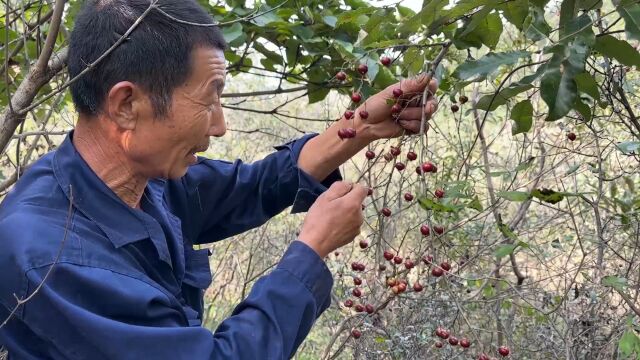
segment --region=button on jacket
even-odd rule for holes
[[[16,307],[16,296],[23,300],[40,287],[34,297],[18,308],[9,321],[0,331],[0,344],[7,348],[11,359],[287,359],[293,355],[320,314],[329,306],[332,277],[323,260],[311,248],[299,241],[292,242],[273,271],[258,280],[249,294],[213,333],[201,326],[204,291],[212,282],[207,249],[195,251],[193,245],[215,242],[256,227],[293,204],[292,213],[306,211],[319,195],[342,176],[337,170],[320,183],[297,167],[297,160],[304,143],[317,134],[311,134],[277,147],[275,152],[255,163],[231,162],[201,158],[178,180],[152,179],[146,188],[139,209],[130,208],[96,176],[72,145],[72,131],[59,148],[40,159],[27,171],[0,205],[0,322]]]

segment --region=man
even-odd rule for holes
[[[209,136],[221,137],[226,131],[220,100],[225,78],[224,41],[218,28],[187,25],[191,23],[210,24],[212,19],[194,0],[158,1],[160,10],[151,10],[128,39],[95,68],[72,85],[71,92],[80,117],[75,128],[57,150],[42,157],[25,174],[0,206],[0,236],[4,253],[0,260],[0,320],[10,318],[0,330],[0,343],[8,349],[10,359],[283,359],[292,357],[317,318],[329,306],[332,277],[322,259],[333,250],[352,241],[363,223],[361,206],[367,192],[363,186],[344,183],[336,168],[372,141],[418,131],[422,110],[431,116],[436,102],[406,108],[396,123],[385,101],[399,85],[406,92],[421,93],[427,84],[424,77],[403,82],[367,100],[367,109],[371,115],[366,121],[355,119],[356,138],[341,141],[336,132],[348,123],[343,118],[321,135],[311,134],[275,148],[279,150],[254,164],[210,160],[194,155],[208,147]],[[215,242],[258,226],[293,204],[292,212],[308,211],[297,240],[292,242],[274,271],[258,280],[249,295],[213,333],[201,327],[203,292],[211,282],[207,250],[194,250],[193,245]],[[72,78],[106,51],[149,6],[149,0],[90,0],[78,15],[70,41],[68,67]],[[17,299],[29,299],[17,306]]]

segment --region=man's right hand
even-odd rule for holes
[[[329,189],[319,196],[308,212],[299,235],[299,240],[311,247],[323,258],[336,249],[351,242],[360,233],[360,229],[363,222],[362,204],[367,195],[367,188],[361,185],[339,181],[332,184]]]

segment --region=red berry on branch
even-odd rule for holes
[[[346,110],[344,113],[344,118],[348,120],[353,118],[354,116],[354,111],[350,110]]]
[[[392,59],[386,56],[382,56],[384,57],[381,57],[380,61],[383,66],[387,66],[387,67],[391,64],[392,60]]]
[[[434,164],[430,162],[426,162],[421,165],[422,169],[422,171],[426,173],[431,172],[432,172],[434,168]]]
[[[361,93],[355,92],[351,95],[351,100],[355,103],[359,103],[362,99]]]
[[[358,64],[357,70],[360,74],[365,75],[368,71],[368,66],[364,64],[360,64],[359,66]]]
[[[420,231],[423,236],[429,236],[430,234],[430,229],[427,225],[423,225],[420,227]]]
[[[368,196],[371,196],[373,194],[373,190],[372,188],[368,188],[367,193]]]
[[[451,105],[451,110],[454,114],[455,113],[459,111],[459,106],[455,104]]]
[[[356,262],[352,262],[351,267],[353,271],[358,271],[359,267],[359,264]]]
[[[460,341],[460,346],[464,348],[469,348],[471,344],[469,340],[466,338],[462,338]]]
[[[422,258],[422,259],[426,266],[427,265],[431,265],[433,261],[433,256],[429,255],[427,255]]]
[[[410,161],[416,160],[417,158],[417,154],[415,152],[411,151],[410,150],[407,154],[407,159]]]
[[[360,263],[359,265],[358,263],[358,270],[361,271],[365,271],[366,268],[364,264]]]
[[[386,217],[388,217],[392,215],[391,210],[387,208],[383,208],[381,211],[382,214]]]
[[[577,137],[575,133],[571,132],[567,134],[567,138],[571,141],[575,141]]]
[[[352,294],[356,297],[358,297],[358,298],[362,296],[362,293],[360,289],[359,288],[355,288],[352,290]]]
[[[439,341],[438,340],[435,344],[436,349],[437,348],[441,348],[443,347],[443,343]]]
[[[354,285],[356,285],[357,286],[362,284],[362,280],[358,277],[354,277],[353,279]]]
[[[386,161],[390,161],[393,160],[393,155],[390,153],[385,153],[383,156]]]
[[[404,195],[404,199],[409,202],[413,200],[414,196],[410,193],[405,193]]]
[[[361,119],[366,119],[370,116],[369,115],[368,111],[364,110],[361,110],[359,113]]]
[[[392,286],[392,289],[391,289],[394,294],[396,294],[400,293],[399,286],[397,285]]]
[[[386,282],[387,286],[392,287],[398,284],[397,283],[397,282],[395,278],[387,278]]]
[[[401,97],[403,95],[403,91],[399,88],[394,88],[392,92],[394,97],[397,98]]]
[[[442,198],[446,195],[445,194],[444,190],[440,189],[436,189],[435,192],[435,196],[438,198]]]
[[[374,159],[376,155],[373,151],[369,150],[365,153],[366,158],[370,160]]]
[[[443,226],[434,226],[433,228],[436,233],[440,235],[444,233],[445,230]]]
[[[458,345],[458,340],[455,336],[451,336],[448,340],[450,344],[454,346]]]
[[[397,256],[396,255],[393,259],[394,263],[396,264],[400,264],[404,261],[403,260],[401,257]]]
[[[353,302],[352,300],[349,299],[345,300],[344,305],[344,306],[348,308],[352,307],[354,303]]]
[[[356,304],[354,308],[355,311],[358,312],[363,312],[365,309],[363,305],[361,304]]]
[[[439,277],[443,275],[444,273],[443,269],[439,267],[434,267],[431,272],[432,275],[436,277]]]
[[[444,271],[449,271],[451,269],[451,265],[447,262],[445,261],[441,263],[440,266]]]
[[[464,95],[461,95],[459,98],[459,102],[462,104],[464,104],[468,101],[468,97]]]
[[[391,146],[390,149],[390,153],[395,157],[396,157],[401,154],[401,149],[399,147]]]
[[[384,264],[379,264],[379,270],[381,271],[385,271],[386,269],[386,265]]]
[[[478,360],[490,360],[490,359],[487,355],[483,353],[484,354],[480,354],[478,357]]]
[[[422,175],[423,173],[422,168],[421,166],[417,166],[416,168],[416,172],[418,175]]]
[[[346,137],[349,138],[354,138],[356,135],[356,130],[353,128],[346,128],[345,131]]]
[[[405,165],[401,162],[397,162],[394,166],[398,171],[403,171],[405,169]]]
[[[359,330],[355,329],[353,329],[351,333],[351,335],[352,335],[354,339],[358,339],[360,338],[362,334]]]
[[[413,284],[413,288],[415,292],[421,292],[423,290],[423,286],[418,282],[416,282]]]
[[[510,352],[509,348],[505,346],[500,346],[498,349],[499,354],[504,357],[508,356]]]
[[[415,265],[413,261],[409,259],[405,261],[405,265],[406,269],[410,269],[414,267]]]
[[[393,114],[397,114],[401,112],[402,111],[402,107],[399,103],[395,103],[391,108],[391,113]]]
[[[370,314],[372,314],[375,310],[373,306],[374,305],[368,304],[365,307],[365,311]]]
[[[383,254],[383,256],[386,260],[390,261],[394,258],[394,254],[391,251],[385,250]]]
[[[338,137],[341,139],[347,138],[348,134],[347,136],[346,131],[344,128],[342,128],[338,130]]]
[[[336,75],[336,79],[340,81],[342,81],[346,80],[347,76],[343,71],[339,71]]]
[[[360,248],[365,249],[367,248],[369,244],[368,243],[367,241],[363,239],[364,240],[360,240],[359,244]]]
[[[401,283],[397,285],[398,287],[399,292],[401,293],[406,291],[406,289],[407,285],[405,283]]]

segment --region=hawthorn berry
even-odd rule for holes
[[[356,297],[358,297],[358,298],[362,296],[362,293],[360,289],[359,288],[355,288],[352,290],[352,294]]]
[[[417,158],[417,154],[415,152],[411,151],[410,150],[407,154],[407,159],[410,161],[416,160]]]
[[[435,192],[435,196],[438,198],[443,198],[445,195],[445,193],[443,189],[436,189]]]
[[[354,305],[353,301],[351,299],[347,299],[346,301],[345,299],[344,305],[345,307],[350,308]]]
[[[433,256],[429,255],[425,255],[422,259],[426,266],[427,265],[431,265],[433,260]]]
[[[571,141],[575,141],[577,137],[575,133],[571,132],[567,134],[567,138]]]
[[[434,267],[431,272],[432,275],[436,277],[439,277],[443,275],[444,273],[443,269],[439,267]]]
[[[376,155],[373,151],[369,150],[365,153],[366,158],[370,160],[374,159]]]
[[[413,288],[415,292],[421,292],[423,290],[423,286],[418,282],[416,282],[413,284]]]
[[[406,269],[410,269],[414,267],[415,265],[413,261],[409,259],[408,258],[405,262],[405,265]]]
[[[353,279],[354,285],[356,285],[357,286],[362,284],[362,279],[358,277],[354,277]]]
[[[434,168],[434,164],[430,162],[426,162],[421,165],[422,171],[426,173],[431,172],[432,172]]]
[[[385,271],[386,269],[386,265],[384,264],[379,264],[379,270],[381,271]]]
[[[400,113],[402,111],[402,107],[399,103],[395,103],[391,108],[391,113],[396,114]]]
[[[368,304],[366,304],[365,307],[365,311],[370,314],[372,314],[375,310],[373,306],[374,305]]]
[[[356,304],[354,308],[355,311],[358,312],[363,312],[365,309],[363,305],[361,304]]]
[[[451,110],[454,114],[455,113],[459,111],[459,106],[455,104],[451,105]]]
[[[438,340],[435,344],[436,349],[437,348],[441,348],[443,347],[443,343],[439,341]]]
[[[509,355],[510,351],[508,347],[506,346],[501,346],[498,348],[498,352],[501,356],[505,357]]]
[[[393,159],[393,155],[390,153],[385,153],[384,156],[383,156],[386,161],[391,161]]]
[[[390,261],[394,258],[394,254],[391,251],[385,250],[383,254],[383,256],[386,260]]]
[[[430,234],[430,229],[427,225],[423,225],[420,227],[420,231],[423,236],[429,236]]]
[[[344,118],[348,120],[353,118],[354,116],[354,111],[350,110],[346,110],[344,113]]]
[[[402,257],[396,256],[393,259],[394,263],[397,264],[401,264],[403,261]]]
[[[359,66],[358,64],[357,70],[360,74],[365,75],[368,71],[368,66],[364,64],[360,64]]]
[[[365,110],[361,110],[359,113],[361,119],[366,119],[370,116],[369,115],[368,111]]]
[[[445,230],[443,226],[434,226],[433,228],[436,233],[440,235],[444,233]]]
[[[346,80],[347,76],[343,71],[339,71],[335,76],[337,80],[342,81]]]
[[[459,98],[459,102],[462,104],[464,104],[468,101],[468,97],[464,95],[461,95]]]
[[[478,356],[478,360],[490,360],[490,358],[485,354],[483,353]]]
[[[451,345],[454,346],[458,345],[458,339],[454,336],[450,336],[448,340]]]
[[[471,344],[469,340],[466,338],[462,338],[460,341],[460,346],[464,348],[469,348]]]
[[[441,268],[445,271],[449,271],[451,269],[451,265],[448,262],[444,261],[440,264],[440,268]]]
[[[351,335],[352,335],[354,339],[359,339],[361,337],[362,333],[357,329],[353,329],[351,333]]]
[[[414,196],[410,193],[409,194],[408,192],[404,194],[404,199],[409,202],[413,200]]]
[[[365,249],[367,248],[369,244],[368,243],[366,240],[362,239],[363,240],[360,240],[359,244],[360,248]]]
[[[355,92],[351,95],[351,100],[355,103],[359,103],[362,99],[361,93]]]
[[[382,215],[385,215],[383,216],[388,217],[392,215],[391,210],[385,207],[381,211]]]
[[[390,147],[390,152],[392,156],[396,157],[401,154],[401,149],[397,147],[393,146]]]
[[[397,98],[401,97],[403,95],[403,91],[399,88],[394,88],[392,92],[394,97]]]
[[[401,162],[397,162],[394,166],[398,171],[402,171],[404,170],[406,166]]]
[[[356,135],[356,130],[353,128],[347,128],[345,129],[346,137],[349,138],[354,138]]]
[[[391,64],[392,60],[392,59],[386,56],[382,56],[384,57],[381,57],[380,61],[382,65],[387,67]]]

